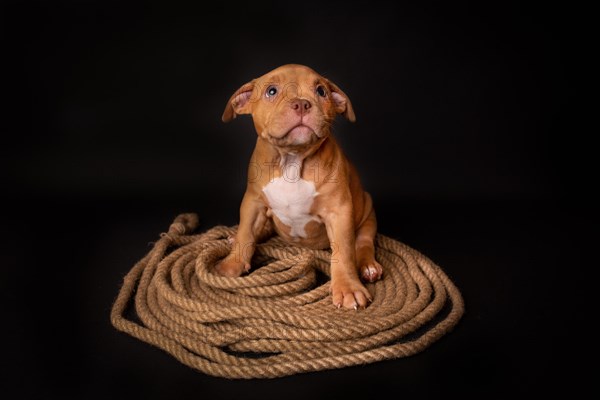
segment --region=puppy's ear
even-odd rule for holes
[[[355,122],[356,119],[351,102],[347,95],[336,85],[332,82],[326,79],[327,83],[329,86],[331,92],[331,96],[338,114],[341,114],[345,117],[351,122]]]
[[[240,87],[231,97],[228,102],[222,115],[222,122],[228,122],[235,118],[238,115],[243,114],[247,114],[251,113],[251,98],[255,84],[254,80],[247,83]]]

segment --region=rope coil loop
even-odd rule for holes
[[[335,308],[332,303],[328,281],[330,252],[293,246],[276,237],[257,245],[251,274],[237,278],[222,277],[210,272],[215,263],[229,253],[236,227],[217,226],[201,234],[193,234],[198,225],[198,216],[192,213],[179,215],[146,256],[137,263],[126,276],[111,311],[111,322],[116,329],[162,349],[184,364],[210,375],[231,378],[272,378],[307,372],[338,368],[409,356],[422,351],[453,328],[464,314],[464,303],[459,290],[437,265],[420,253],[406,245],[380,234],[376,237],[376,257],[384,269],[384,279],[367,285],[375,300],[366,309],[357,311]],[[132,297],[139,322],[125,318]]]

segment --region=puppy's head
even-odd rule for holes
[[[278,147],[306,147],[318,142],[329,134],[331,125],[338,113],[354,123],[355,117],[350,100],[336,85],[306,66],[291,64],[282,66],[242,86],[231,96],[222,116],[222,121],[227,122],[241,114],[251,114],[258,135]]]

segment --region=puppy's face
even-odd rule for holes
[[[298,148],[312,145],[329,135],[331,125],[337,114],[342,114],[352,122],[356,119],[349,99],[337,86],[308,67],[297,65],[284,65],[244,85],[233,94],[226,107],[222,117],[226,123],[240,114],[251,114],[258,134],[275,146],[283,148]]]

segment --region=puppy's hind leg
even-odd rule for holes
[[[374,282],[381,278],[383,271],[382,266],[376,261],[375,256],[374,241],[377,229],[376,219],[374,210],[372,208],[369,215],[366,219],[359,227],[356,232],[356,239],[355,244],[357,265],[359,269],[359,275],[364,282]]]
[[[215,265],[214,270],[217,274],[228,277],[238,277],[244,273],[249,271],[251,267],[250,263],[256,247],[257,242],[264,240],[270,236],[273,230],[271,220],[267,216],[267,207],[253,199],[251,195],[245,194],[240,210],[240,223],[236,235],[232,242],[232,248],[230,254]]]

